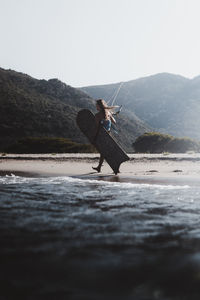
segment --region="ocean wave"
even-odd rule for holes
[[[47,184],[68,184],[84,186],[91,185],[96,185],[100,186],[124,189],[131,189],[135,188],[146,189],[150,189],[171,190],[184,189],[188,189],[191,187],[188,185],[176,185],[164,183],[162,184],[152,183],[148,183],[128,182],[128,180],[132,181],[132,178],[128,179],[127,180],[126,178],[127,182],[113,181],[103,180],[101,177],[100,179],[92,178],[82,178],[65,176],[49,177],[28,177],[20,176],[13,174],[10,175],[0,176],[0,184],[9,184],[7,185],[16,184],[27,184],[32,183],[44,185]]]

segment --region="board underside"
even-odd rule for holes
[[[96,148],[103,156],[114,172],[116,175],[119,171],[119,168],[121,163],[126,161],[130,159],[129,158],[122,148],[121,148],[110,134],[101,126],[97,126],[95,121],[95,117],[92,113],[92,112],[86,109],[80,110],[77,116],[77,123],[80,129],[83,133]]]

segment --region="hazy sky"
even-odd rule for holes
[[[75,87],[82,86],[111,83],[130,80],[162,72],[168,72],[182,75],[190,78],[200,75],[200,0],[0,0],[0,67],[7,69],[13,69],[30,75],[39,79],[58,78],[66,83]]]

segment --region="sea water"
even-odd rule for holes
[[[11,175],[0,177],[0,252],[1,262],[0,285],[0,299],[96,299],[192,299],[199,299],[200,295],[200,189],[199,185],[157,184],[120,182],[119,177],[113,175],[113,181],[84,179],[68,177],[27,177]]]

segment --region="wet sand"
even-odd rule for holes
[[[0,175],[10,175],[10,174],[26,176],[73,176],[81,178],[104,180],[126,182],[143,182],[160,183],[166,181],[172,184],[177,182],[188,183],[200,183],[200,154],[198,153],[186,154],[129,154],[130,161],[121,164],[120,172],[116,177],[113,173],[112,170],[105,161],[100,174],[92,169],[93,166],[97,166],[99,155],[95,154],[24,154],[0,155]]]

